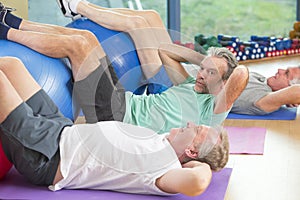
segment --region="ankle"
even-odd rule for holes
[[[18,17],[14,15],[9,11],[4,11],[6,12],[1,12],[0,15],[1,22],[6,25],[16,29],[19,29],[21,23],[23,19]]]

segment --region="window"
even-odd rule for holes
[[[293,28],[293,24],[296,20],[296,0],[208,0],[181,0],[181,40],[184,42],[193,42],[194,36],[200,33],[208,36],[222,34],[238,36],[243,40],[249,40],[251,35],[285,37],[289,37],[289,31]],[[71,22],[70,18],[65,18],[61,13],[55,1],[28,0],[29,8],[29,19],[34,21],[59,25],[63,26]],[[153,9],[159,12],[166,25],[167,23],[167,1],[159,0],[140,0],[143,9]],[[116,5],[116,0],[90,0],[90,2],[106,7],[110,6],[111,2]],[[128,0],[123,0],[124,7],[128,7]]]
[[[290,29],[293,29],[293,24],[296,20],[296,0],[216,0],[181,0],[181,32],[184,36],[182,40],[189,38],[191,41],[195,35],[201,33],[205,35],[212,35],[216,36],[219,34],[223,34],[237,36],[245,41],[249,40],[251,35],[283,37],[288,37]]]

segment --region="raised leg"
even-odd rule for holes
[[[72,35],[81,35],[85,36],[87,31],[60,26],[49,24],[45,24],[31,21],[23,19],[20,25],[19,29],[22,30],[27,31],[31,31],[43,33],[53,34]]]
[[[24,99],[28,99],[34,92],[37,88],[36,84],[31,84],[31,80],[30,79],[26,79],[26,75],[22,76],[21,77],[17,75],[13,76],[13,72],[15,68],[20,68],[22,63],[19,60],[11,58],[0,58],[0,111],[1,109],[0,116],[0,123],[2,123],[13,110],[22,103]],[[22,88],[22,83],[25,88],[25,90],[23,91],[17,91]],[[11,71],[7,69],[11,67],[14,67]],[[7,71],[9,73],[6,75]],[[18,78],[22,78],[20,79],[18,81]],[[24,85],[23,83],[24,80]],[[16,86],[17,88],[14,87]],[[25,87],[28,86],[30,87]]]
[[[26,101],[31,97],[38,91],[42,88],[38,85],[38,84],[33,78],[25,67],[23,63],[17,58],[13,57],[1,57],[0,60],[0,69],[5,75],[11,84],[17,92],[19,97],[24,101]]]
[[[96,37],[92,33],[88,31],[78,30],[70,30],[67,28],[63,28],[55,26],[45,26],[45,29],[41,28],[34,24],[25,22],[21,24],[21,29],[25,30],[10,29],[7,36],[8,40],[10,40],[24,45],[36,51],[51,57],[58,58],[68,57],[70,60],[72,68],[73,76],[75,80],[80,80],[84,78],[93,71],[99,66],[100,58],[104,57],[105,54]],[[39,32],[35,29],[40,29],[45,32]],[[29,31],[31,26],[34,30]],[[64,32],[66,34],[63,34],[60,32]],[[61,34],[56,34],[56,32],[60,33]]]
[[[77,7],[77,12],[82,15],[85,16],[96,23],[109,29],[126,32],[130,35],[134,43],[137,50],[138,54],[142,67],[144,73],[147,78],[150,78],[156,74],[162,65],[161,59],[158,54],[158,50],[159,46],[162,41],[157,40],[157,38],[153,30],[155,30],[147,21],[144,17],[130,13],[120,12],[116,12],[116,10],[104,9],[100,9],[96,7],[91,4],[84,2],[80,2]]]
[[[168,32],[167,31],[165,26],[159,14],[154,10],[133,10],[126,8],[107,8],[103,7],[90,3],[89,4],[89,5],[97,9],[102,10],[110,10],[114,12],[126,15],[133,16],[139,16],[145,19],[149,25],[149,26],[153,28],[153,31],[158,41],[164,43],[172,43],[172,41]]]

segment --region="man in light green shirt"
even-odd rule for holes
[[[174,86],[160,94],[144,95],[135,95],[130,92],[126,92],[126,112],[123,121],[127,123],[140,125],[141,126],[148,127],[159,133],[164,133],[174,127],[182,127],[190,121],[199,124],[203,124],[213,126],[220,125],[226,117],[228,113],[228,111],[218,114],[214,114],[214,103],[216,99],[214,95],[198,93],[194,91],[195,79],[189,76],[183,83],[176,86]]]
[[[174,85],[160,94],[156,94],[137,96],[125,91],[119,83],[111,63],[101,45],[92,32],[32,22],[24,19],[8,20],[18,18],[8,10],[3,10],[2,20],[6,23],[1,25],[0,34],[2,38],[22,44],[48,56],[59,58],[67,57],[70,61],[74,80],[74,95],[83,109],[87,123],[109,120],[116,120],[151,128],[160,133],[167,132],[170,128],[183,126],[189,121],[199,124],[216,126],[222,123],[231,107],[246,85],[248,78],[248,70],[244,66],[239,66],[233,54],[226,48],[211,48],[206,56],[185,47],[174,44],[164,26],[159,15],[154,11],[135,11],[124,9],[112,9],[100,7],[86,1],[74,0],[66,0],[62,6],[68,5],[63,12],[70,17],[80,14],[105,27],[114,30],[127,32],[134,42],[145,78],[148,79],[155,78],[163,68]],[[182,62],[188,62],[200,66],[196,77],[192,78],[182,65]]]
[[[152,79],[159,75],[163,69],[169,75],[160,79],[171,79],[173,86],[160,94],[136,95],[130,92],[126,92],[125,99],[126,104],[124,105],[123,89],[116,83],[114,92],[109,92],[108,96],[112,99],[110,105],[112,112],[109,117],[105,117],[100,113],[106,106],[99,106],[98,114],[86,115],[88,122],[98,121],[112,119],[150,128],[160,133],[164,133],[174,127],[182,127],[189,121],[199,124],[211,125],[212,126],[220,125],[226,117],[234,101],[240,94],[246,85],[248,78],[248,71],[244,66],[239,66],[233,54],[227,48],[211,48],[207,56],[201,54],[190,49],[174,44],[173,43],[158,13],[154,11],[145,10],[143,11],[137,11],[125,9],[116,9],[104,8],[85,1],[75,0],[65,0],[63,4],[68,4],[69,9],[64,5],[59,5],[67,10],[62,10],[65,16],[72,17],[79,15],[84,16],[96,23],[109,29],[126,32],[130,35],[136,47],[141,64],[142,70],[147,80]],[[187,62],[200,66],[196,78],[191,77],[180,62]],[[96,100],[96,106],[106,103],[99,101],[97,95],[89,97]],[[118,83],[113,72],[111,82]],[[98,96],[103,96],[100,91]],[[100,79],[98,86],[102,83]],[[102,93],[106,88],[102,88]],[[161,80],[162,83],[167,80]]]

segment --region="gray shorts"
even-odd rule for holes
[[[80,81],[76,81],[74,84],[73,92],[76,99],[82,110],[85,117],[87,123],[94,123],[100,121],[123,121],[126,109],[125,95],[125,91],[124,87],[120,84],[119,80],[110,62],[107,57],[103,57],[105,58],[100,59],[100,65],[97,69],[84,79]]]
[[[65,126],[70,126],[74,123],[63,116],[47,94],[42,90],[40,90],[27,101],[21,104],[13,111],[9,115],[1,125],[0,123],[0,136],[2,141],[3,149],[9,160],[14,164],[15,168],[31,182],[38,185],[48,185],[52,183],[55,176],[60,158],[59,151],[59,141],[61,132]]]

